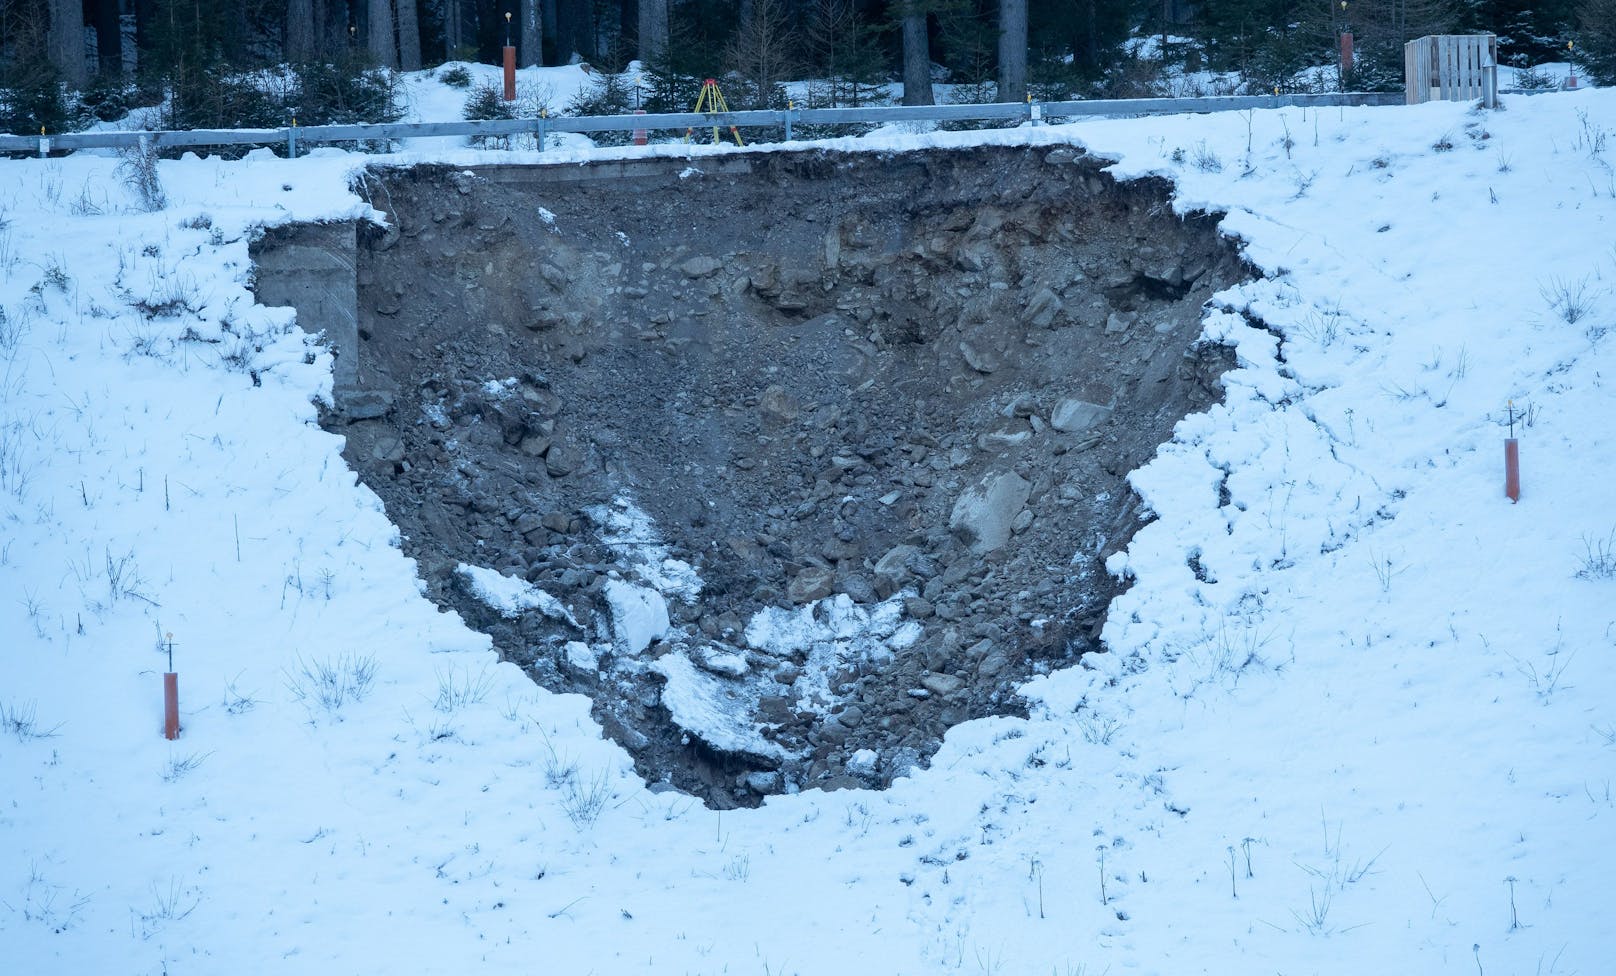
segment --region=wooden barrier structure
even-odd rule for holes
[[[1417,104],[1432,101],[1464,101],[1479,100],[1485,108],[1497,108],[1497,38],[1491,34],[1472,35],[1428,35],[1405,43],[1406,104]]]

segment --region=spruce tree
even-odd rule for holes
[[[1584,0],[1577,11],[1578,27],[1575,35],[1574,62],[1583,69],[1592,80],[1601,85],[1616,85],[1616,0]]]
[[[59,66],[51,59],[47,43],[43,8],[6,5],[1,41],[8,55],[0,60],[0,131],[12,134],[38,136],[40,132],[55,133],[79,128],[81,122],[76,105],[68,96]]]

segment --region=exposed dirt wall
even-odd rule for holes
[[[1214,399],[1224,351],[1196,346],[1203,301],[1244,273],[1210,216],[1174,217],[1164,182],[1113,183],[1095,160],[1070,149],[985,149],[884,154],[757,153],[720,175],[679,160],[629,179],[573,181],[422,167],[374,174],[372,199],[392,223],[360,241],[358,395],[331,419],[349,438],[347,456],[399,524],[433,598],[458,610],[547,687],[591,694],[604,727],[636,755],[644,772],[724,806],[803,786],[882,784],[928,757],[950,724],[1015,707],[1011,687],[1030,673],[1069,663],[1087,647],[1117,586],[1101,569],[1142,518],[1124,477],[1169,436],[1174,421]],[[504,615],[490,607],[461,563],[495,569],[552,594],[562,606]],[[634,617],[631,589],[658,592],[670,619]],[[681,587],[678,562],[700,574],[699,595]],[[759,612],[816,605],[807,615]]]

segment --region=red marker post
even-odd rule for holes
[[[510,33],[511,13],[507,11],[504,16],[507,25],[506,38],[506,43],[503,49],[503,99],[508,102],[516,100],[516,49],[511,43]]]
[[[1514,436],[1514,428],[1513,406],[1511,401],[1509,408],[1509,423],[1510,435],[1505,442],[1505,495],[1514,503],[1518,503],[1520,496],[1520,473],[1518,441]]]
[[[163,676],[164,698],[164,736],[170,741],[178,738],[180,731],[177,684],[177,673],[174,672],[172,659],[173,635],[169,633],[165,635],[169,667]]]
[[[1339,35],[1339,83],[1342,91],[1348,91],[1354,66],[1353,52],[1354,36],[1347,19],[1348,0],[1340,0],[1341,25]]]

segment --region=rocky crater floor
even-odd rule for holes
[[[724,808],[807,787],[881,786],[927,760],[952,724],[1017,709],[1016,683],[1088,652],[1119,585],[1102,568],[1146,517],[1124,480],[1186,416],[1215,400],[1228,351],[1197,342],[1204,301],[1247,273],[1211,215],[1174,216],[1166,182],[1116,183],[1080,150],[1018,148],[849,154],[809,151],[676,160],[627,178],[525,178],[514,167],[475,171],[420,167],[371,173],[369,193],[390,224],[364,232],[359,251],[359,392],[342,398],[327,422],[347,438],[346,458],[388,507],[433,599],[458,612],[546,688],[589,695],[604,729],[634,755],[643,774]]]

